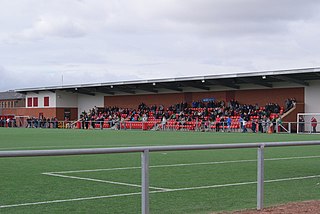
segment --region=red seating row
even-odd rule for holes
[[[103,128],[110,128],[110,124],[108,123],[104,123],[103,126]],[[98,123],[99,124],[95,124],[95,128],[100,128],[100,124]]]

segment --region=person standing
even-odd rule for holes
[[[256,133],[257,125],[257,119],[253,119],[252,121],[252,125],[251,128],[253,133]]]
[[[312,133],[316,133],[317,121],[315,117],[312,117],[311,119]]]
[[[231,128],[232,120],[230,116],[228,116],[226,123],[227,121],[227,128],[228,130],[226,131],[230,132],[231,130]]]
[[[305,128],[305,123],[304,118],[301,114],[299,117],[299,132],[303,133]]]
[[[220,121],[221,119],[219,115],[217,115],[215,123],[216,127],[216,132],[219,132],[220,130]]]
[[[165,130],[167,121],[167,119],[165,115],[163,115],[161,123],[161,129],[164,130]]]
[[[242,132],[245,133],[247,132],[247,128],[246,125],[247,127],[247,122],[245,118],[243,118],[242,121]]]

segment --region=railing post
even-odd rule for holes
[[[291,133],[291,122],[289,122],[288,127],[288,133]]]
[[[142,207],[141,208],[142,214],[149,214],[149,150],[145,149],[141,154],[141,172],[142,180],[141,189],[142,193],[141,198],[141,203]]]
[[[257,172],[257,210],[259,210],[263,209],[264,203],[264,146],[263,144],[259,146],[258,151],[258,155]]]

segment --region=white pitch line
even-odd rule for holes
[[[81,198],[65,199],[48,201],[36,202],[24,203],[18,204],[4,205],[0,205],[0,209],[3,208],[8,208],[24,206],[28,206],[45,204],[58,203],[68,202],[79,201],[90,200],[107,198],[122,197],[128,196],[139,195],[141,194],[141,192],[137,192],[135,193],[129,193],[110,195],[103,196],[85,197]],[[226,187],[239,186],[246,185],[255,184],[258,182],[254,181],[250,181],[248,182],[234,183],[226,184],[222,184],[206,186],[195,187],[181,188],[166,190],[151,191],[148,193],[156,193],[169,192],[182,191],[195,190],[202,189],[217,188]],[[299,180],[307,179],[318,178],[320,177],[320,175],[313,175],[309,176],[299,177],[287,178],[268,180],[266,180],[265,183],[269,183],[286,181]]]
[[[253,162],[257,162],[257,160],[255,159],[251,159],[247,160],[236,160],[226,161],[206,162],[192,163],[178,164],[158,165],[149,166],[149,168],[154,168],[173,167],[189,166],[204,165],[212,165],[219,164],[238,163]],[[64,174],[73,173],[90,172],[109,171],[126,170],[135,169],[139,169],[142,167],[138,166],[133,166],[135,167],[130,167],[110,168],[101,169],[83,170],[64,171],[56,172],[47,172],[50,173]],[[299,157],[293,157],[277,158],[273,158],[265,159],[265,161],[273,161],[286,160],[301,159],[305,159],[320,158],[320,156],[303,156]]]
[[[250,182],[233,183],[229,184],[225,184],[211,185],[207,186],[193,187],[182,188],[172,189],[165,192],[168,192],[180,191],[191,190],[201,189],[216,188],[223,187],[238,186],[251,184],[255,184],[258,182],[254,181],[248,181]],[[313,175],[309,176],[298,177],[288,178],[283,178],[279,179],[265,180],[264,183],[270,183],[286,181],[301,180],[306,179],[319,178],[320,176],[320,175]]]
[[[100,169],[78,170],[68,171],[52,172],[45,172],[48,173],[53,173],[62,174],[75,173],[88,172],[92,172],[107,171],[122,170],[135,169],[139,169],[142,167],[138,166],[136,167],[126,167],[114,168]],[[153,166],[148,166],[151,167]]]
[[[264,182],[266,183],[278,182],[285,181],[299,180],[308,179],[316,178],[320,177],[320,175],[312,175],[310,176],[298,177],[288,178],[278,179],[268,180]]]
[[[232,183],[228,184],[220,184],[204,186],[194,187],[179,188],[173,189],[166,191],[167,192],[183,191],[190,190],[206,189],[213,188],[225,187],[238,186],[253,184],[254,184],[258,183],[255,181],[251,181],[249,182]]]
[[[141,185],[127,183],[112,181],[108,180],[104,180],[89,178],[84,177],[70,176],[62,175],[51,173],[42,173],[42,174],[50,176],[59,177],[75,179],[80,180],[92,181],[97,182],[113,184],[126,186],[137,187],[141,188]],[[153,189],[167,191],[171,189],[155,187],[149,186],[150,189]]]
[[[301,159],[309,159],[316,158],[320,158],[320,156],[296,156],[298,157],[294,157],[278,158],[273,158],[265,159],[265,161],[273,161],[282,160],[286,160]]]
[[[142,145],[127,144],[123,144],[105,145],[101,144],[95,145],[91,145],[92,144],[88,145],[75,145],[65,146],[67,145],[61,146],[39,146],[21,147],[8,147],[0,148],[0,150],[4,150],[17,149],[33,149],[50,148],[71,148],[75,147],[77,148],[82,147],[86,148],[89,147],[100,146],[98,147],[104,146],[104,148],[107,147],[120,146],[118,147],[127,146],[144,146]]]
[[[45,148],[61,148],[76,147],[85,147],[100,146],[104,146],[102,145],[76,145],[72,146],[37,146],[21,147],[12,147],[0,148],[0,150],[4,150],[17,149],[34,149],[34,148],[38,149]]]
[[[57,203],[68,202],[77,201],[92,200],[106,198],[122,197],[125,196],[137,195],[142,194],[139,192],[137,193],[130,193],[120,194],[101,196],[88,197],[80,198],[66,199],[47,201],[37,202],[25,203],[17,204],[5,205],[1,205],[0,208],[8,208],[24,206],[28,206],[46,204]]]
[[[179,164],[175,164],[161,165],[157,165],[149,166],[149,168],[156,168],[173,167],[186,166],[205,165],[221,164],[230,163],[252,162],[256,162],[256,160],[236,160],[234,161],[226,161],[208,162],[193,163]],[[98,169],[86,170],[80,170],[68,171],[52,172],[48,172],[51,173],[65,174],[72,173],[91,172],[108,171],[126,170],[133,169],[139,169],[142,167],[138,166],[133,166],[135,167],[129,167],[111,168]]]

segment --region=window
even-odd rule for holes
[[[28,98],[27,101],[27,107],[32,107],[32,98]]]
[[[38,107],[38,97],[34,97],[33,100],[33,107]]]
[[[66,120],[70,120],[71,118],[71,109],[64,109],[64,119]]]
[[[49,106],[49,97],[44,97],[44,104],[45,108],[47,106]]]

